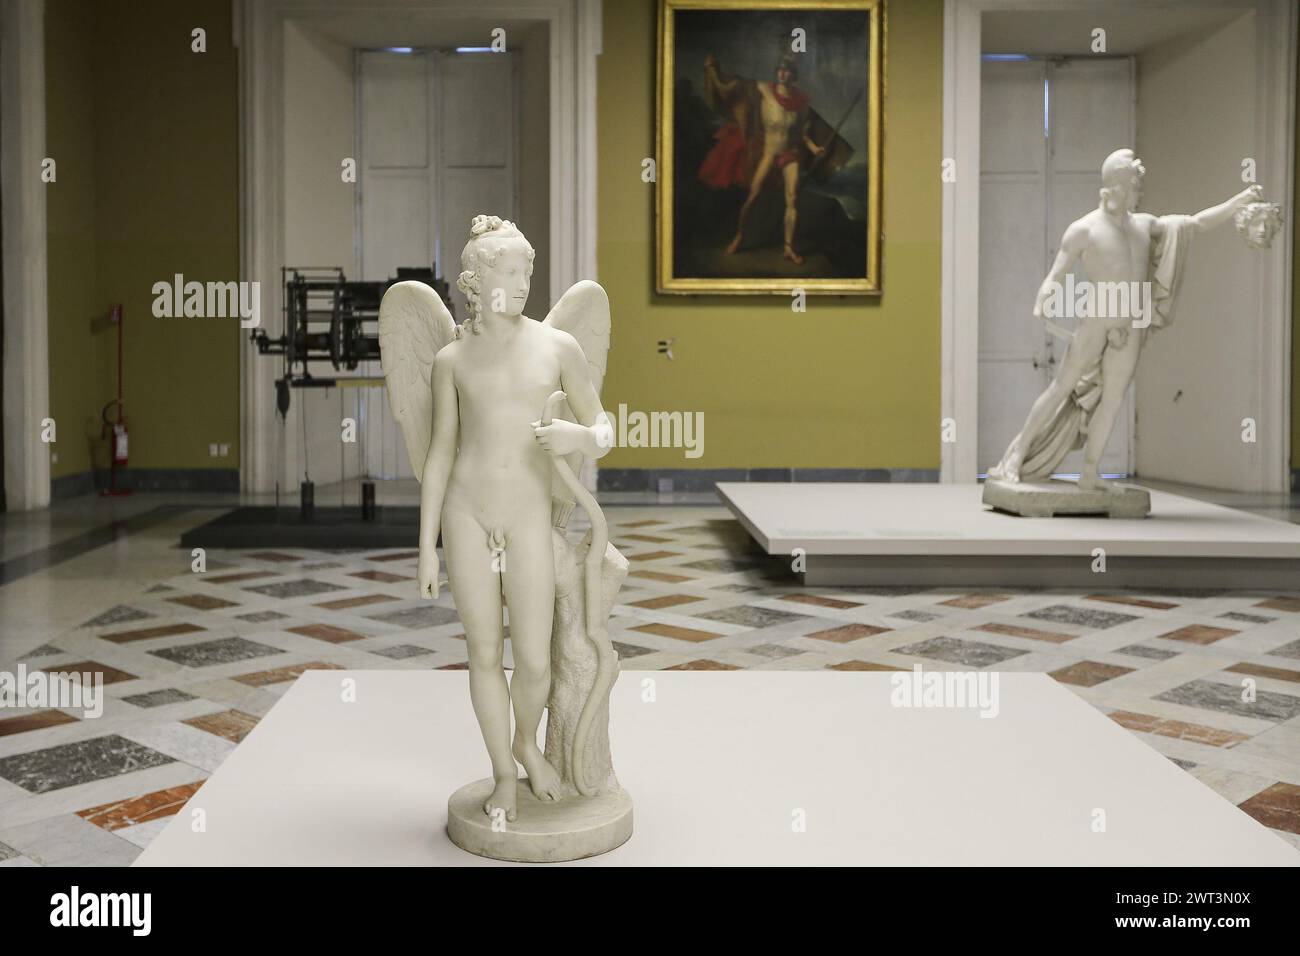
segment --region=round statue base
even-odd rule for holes
[[[592,797],[572,796],[556,802],[541,802],[533,795],[525,777],[518,780],[517,819],[493,827],[493,821],[483,812],[483,804],[493,789],[493,779],[487,778],[461,787],[449,798],[447,833],[453,843],[468,852],[493,859],[517,862],[563,862],[594,856],[613,850],[628,840],[632,833],[632,799],[623,789],[604,791]]]

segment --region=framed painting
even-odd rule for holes
[[[660,0],[658,25],[656,287],[660,293],[701,294],[805,293],[880,295],[882,109],[885,44],[884,0]]]

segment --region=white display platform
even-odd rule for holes
[[[1300,853],[1062,686],[1042,674],[1000,674],[999,715],[989,720],[970,710],[891,707],[891,674],[862,672],[627,672],[620,675],[611,702],[615,770],[634,801],[634,835],[616,851],[572,865],[772,864],[1031,865],[1298,865]],[[445,835],[447,795],[483,774],[486,762],[463,671],[310,671],[305,673],[139,858],[139,865],[500,865],[457,849]],[[342,682],[355,679],[356,703],[341,701]],[[207,832],[193,832],[194,810],[203,809]],[[1093,831],[1098,811],[1104,812],[1105,832]]]
[[[806,556],[805,583],[819,585],[1139,587],[1300,589],[1300,526],[1151,489],[1151,515],[1141,520],[1088,517],[1030,518],[993,511],[982,504],[980,484],[894,483],[740,483],[718,483],[721,498],[767,553],[788,557],[801,548]],[[1093,572],[1093,550],[1106,550],[1106,574]]]

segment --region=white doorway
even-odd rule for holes
[[[459,269],[459,257],[473,215],[489,210],[508,219],[518,219],[520,130],[518,61],[515,54],[413,50],[409,52],[357,51],[357,218],[358,278],[368,281],[388,279],[401,267],[438,262],[443,276],[453,280]],[[458,319],[465,317],[465,298],[453,285],[451,294]]]
[[[1266,197],[1281,204],[1283,221],[1293,221],[1297,28],[1300,12],[1293,0],[1185,0],[1177,5],[1129,0],[945,0],[943,158],[941,317],[941,481],[970,483],[988,466],[981,437],[981,289],[982,178],[983,53],[1018,53],[1043,56],[1132,56],[1138,80],[1136,149],[1149,169],[1141,208],[1154,212],[1195,212],[1240,190],[1243,157],[1250,158]],[[1174,328],[1152,337],[1136,374],[1133,472],[1140,478],[1158,478],[1238,491],[1284,491],[1290,486],[1292,234],[1284,228],[1268,251],[1245,251],[1230,227],[1198,240]],[[1234,295],[1216,297],[1190,283],[1202,280]],[[1231,344],[1230,355],[1213,355],[1212,341]],[[1246,418],[1257,426],[1249,445],[1242,438]],[[1105,33],[1105,52],[1095,49],[1099,28]]]
[[[978,457],[980,475],[997,463],[1022,424],[1028,408],[1054,377],[1067,345],[1031,314],[1034,297],[1058,250],[1066,226],[1096,206],[1101,162],[1112,151],[1135,142],[1134,73],[1132,58],[1032,57],[1014,54],[985,56],[982,67],[980,194]],[[1101,463],[1102,474],[1124,476],[1132,472],[1133,397],[1131,387]],[[1060,474],[1078,474],[1082,452],[1075,451],[1060,465]],[[1087,278],[1076,264],[1075,281]]]
[[[458,323],[467,316],[467,302],[454,284],[472,216],[486,211],[517,221],[519,204],[518,162],[520,129],[517,57],[510,53],[407,49],[356,52],[356,96],[358,177],[356,226],[357,276],[362,281],[382,281],[396,275],[399,268],[437,264],[440,277],[450,282],[453,308]],[[383,388],[368,388],[359,393],[358,421],[365,476],[386,479],[415,477]],[[378,360],[361,364],[358,375],[383,377]]]
[[[506,55],[519,60],[520,151],[529,161],[515,165],[519,182],[516,219],[537,250],[529,314],[546,314],[552,292],[596,275],[596,157],[595,82],[601,30],[601,0],[512,0],[508,7],[467,5],[459,0],[373,0],[363,6],[352,0],[239,0],[236,26],[241,75],[241,279],[261,283],[261,312],[277,335],[282,313],[280,270],[284,265],[341,266],[352,280],[364,255],[356,236],[357,201],[353,184],[340,180],[340,162],[358,156],[355,50],[484,48],[492,43],[494,30],[505,31]],[[366,450],[349,446],[345,456],[339,453],[339,418],[361,413],[363,388],[295,390],[289,428],[279,425],[274,384],[282,367],[246,344],[241,350],[241,488],[252,493],[296,490],[310,460],[313,481],[322,484],[366,471]],[[442,251],[438,269],[451,282],[459,270],[459,249]],[[476,146],[460,132],[465,116],[447,117],[467,152]],[[443,208],[465,219],[486,209],[456,210],[450,201]],[[468,205],[483,201],[467,187],[463,199]],[[405,456],[391,441],[393,463]],[[430,224],[436,246],[439,226]]]

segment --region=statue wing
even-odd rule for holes
[[[592,280],[579,280],[564,293],[544,321],[548,325],[567,332],[577,340],[586,358],[593,386],[599,397],[602,388],[610,342],[612,321],[608,297],[602,286]],[[574,474],[581,474],[584,456],[576,452],[565,457]],[[556,416],[574,422],[576,418],[566,401],[560,407]]]
[[[590,369],[593,385],[599,396],[607,365],[612,322],[609,301],[604,289],[596,282],[582,279],[567,290],[544,321],[548,325],[567,332],[577,340],[583,351]]]
[[[382,297],[379,314],[380,361],[385,376],[391,411],[402,430],[414,474],[420,481],[431,443],[433,414],[432,369],[436,354],[455,338],[455,323],[438,294],[424,282],[404,281],[392,285]]]

